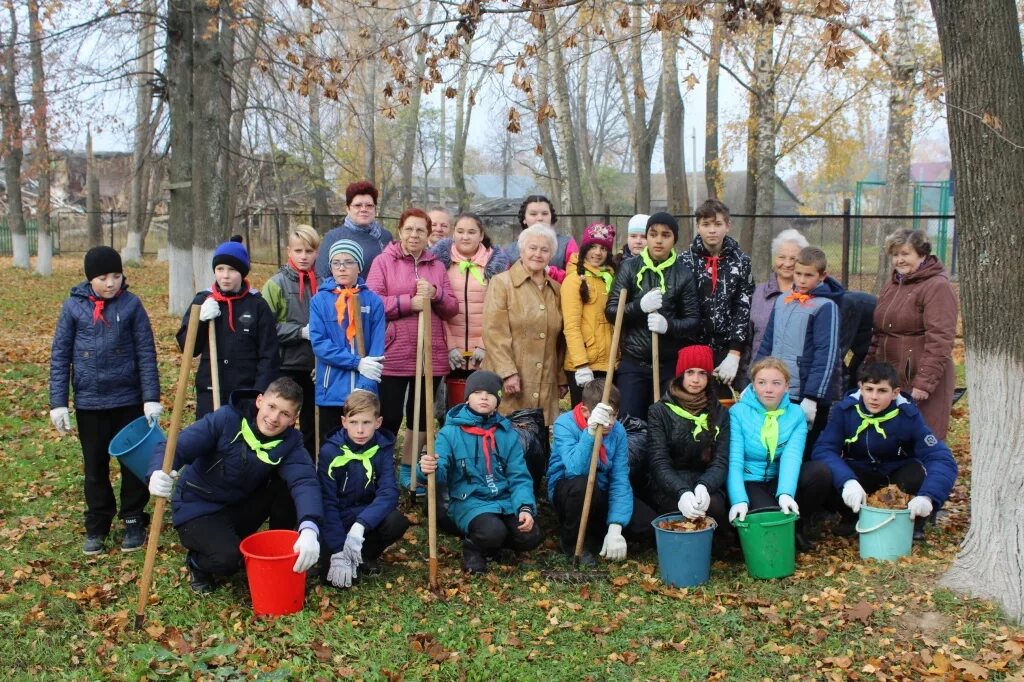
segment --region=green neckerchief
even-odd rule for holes
[[[614,278],[613,274],[606,270],[602,269],[595,273],[586,268],[584,270],[586,276],[589,276],[602,279],[604,282],[606,293],[610,293]]]
[[[643,264],[636,277],[637,286],[641,287],[642,277],[644,272],[649,270],[655,273],[660,279],[660,287],[663,293],[666,290],[664,271],[676,262],[677,255],[674,249],[671,251],[671,255],[663,262],[659,265],[655,265],[651,259],[646,246],[640,254]]]
[[[765,418],[761,428],[761,444],[767,449],[769,463],[773,462],[778,444],[779,433],[778,418],[785,413],[785,409],[781,408],[775,410],[765,411]]]
[[[241,429],[232,442],[233,444],[241,436],[247,445],[256,455],[259,460],[269,465],[274,466],[280,463],[281,459],[275,461],[271,460],[268,453],[282,443],[284,439],[277,439],[264,443],[260,441],[248,423],[247,419],[243,418],[241,421]]]
[[[692,435],[695,440],[700,433],[705,430],[709,430],[708,421],[709,413],[706,412],[696,416],[671,402],[665,400],[664,404],[673,412],[677,415],[687,420],[692,421],[695,425]],[[721,430],[716,425],[715,439],[717,438]]]
[[[458,264],[460,270],[464,276],[467,271],[477,280],[479,284],[484,285],[485,283],[483,272],[481,267],[476,263],[470,260],[461,260]]]
[[[350,448],[344,443],[341,448],[342,454],[334,458],[330,463],[328,469],[328,476],[333,480],[332,469],[342,467],[352,461],[357,461],[361,462],[366,472],[366,483],[364,487],[368,486],[372,478],[373,471],[371,459],[379,450],[379,445],[375,445],[362,452],[358,453],[352,452]]]
[[[865,414],[861,409],[859,403],[855,407],[857,413],[861,418],[861,422],[853,436],[843,441],[846,443],[854,443],[858,438],[860,434],[870,426],[873,426],[878,433],[884,438],[888,436],[881,426],[881,424],[896,417],[900,411],[898,407],[883,415],[875,417],[870,414]]]

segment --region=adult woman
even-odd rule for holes
[[[520,228],[524,230],[529,227],[536,224],[544,224],[551,228],[557,223],[557,214],[550,199],[542,195],[532,195],[525,198],[521,205],[517,216]],[[579,248],[574,238],[570,235],[556,235],[556,245],[552,252],[547,274],[560,283],[565,279],[567,263],[572,254],[577,252]],[[510,261],[514,263],[520,257],[518,241],[505,249]]]
[[[431,303],[432,327],[429,341],[435,389],[448,370],[448,353],[443,324],[458,312],[458,306],[443,264],[431,252],[426,250],[430,228],[430,218],[421,208],[408,208],[401,214],[398,224],[399,241],[389,244],[371,266],[366,286],[383,298],[387,323],[385,336],[384,367],[379,387],[383,418],[382,427],[397,434],[403,419],[403,405],[407,429],[403,445],[403,459],[400,468],[400,484],[409,487],[411,473],[413,428],[418,428],[421,433],[419,443],[425,443],[427,404],[422,399],[420,415],[413,416],[415,372],[419,313],[428,299]]]
[[[507,270],[509,266],[508,258],[500,248],[494,248],[479,216],[472,213],[463,213],[456,218],[452,237],[440,239],[430,251],[445,265],[452,288],[458,301],[458,313],[445,323],[448,342],[448,364],[452,370],[478,369],[484,358],[483,327],[484,304],[487,287],[494,276]]]
[[[615,236],[615,226],[594,222],[585,228],[580,252],[572,255],[569,260],[566,276],[561,288],[561,308],[564,321],[564,334],[566,342],[566,356],[564,367],[568,376],[571,400],[574,406],[581,401],[583,385],[598,377],[604,377],[609,367],[612,326],[606,318],[604,311],[615,274],[612,255]]]
[[[781,231],[771,242],[771,251],[774,265],[768,281],[760,284],[755,289],[751,300],[750,321],[753,326],[753,333],[751,357],[756,354],[767,326],[776,297],[782,293],[790,291],[792,287],[797,256],[802,248],[809,246],[808,240],[798,231],[792,228]]]
[[[547,275],[548,264],[557,245],[556,233],[546,224],[537,224],[523,230],[518,241],[520,257],[507,271],[492,278],[485,297],[483,339],[486,352],[481,368],[494,372],[503,379],[503,394],[499,409],[505,415],[520,409],[538,408],[543,409],[545,424],[551,425],[559,414],[558,399],[567,391],[558,345],[562,329],[562,316],[560,308],[560,284]],[[533,463],[531,470],[535,483],[539,483],[537,463]]]
[[[324,235],[316,262],[317,277],[322,281],[332,276],[328,255],[334,242],[340,239],[349,239],[358,244],[364,255],[364,265],[358,275],[365,279],[374,260],[393,239],[392,235],[376,221],[376,208],[378,197],[378,190],[371,182],[359,181],[349,184],[345,193],[347,213],[343,224],[330,230]]]
[[[890,362],[898,371],[900,388],[914,399],[926,422],[937,438],[944,440],[948,431],[951,403],[955,382],[955,370],[951,355],[957,323],[957,299],[941,262],[931,252],[931,245],[925,232],[902,228],[887,237],[885,246],[893,261],[894,271],[891,280],[880,293],[874,313],[874,329],[871,346],[864,363],[879,361]]]

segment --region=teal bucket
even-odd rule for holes
[[[139,417],[123,428],[111,441],[108,449],[110,456],[116,459],[141,481],[145,482],[152,453],[155,445],[165,437],[155,420],[151,427],[146,417]]]
[[[876,559],[886,561],[894,561],[911,553],[914,525],[908,509],[882,509],[862,505],[856,529],[859,535],[860,555],[862,559]]]
[[[659,568],[663,582],[670,586],[680,588],[700,585],[708,581],[710,573],[712,538],[716,525],[713,519],[709,519],[711,525],[706,529],[688,532],[667,530],[659,527],[659,523],[665,521],[680,521],[684,517],[678,513],[669,513],[657,517],[652,522],[655,531]]]

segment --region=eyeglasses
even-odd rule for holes
[[[375,204],[371,203],[355,203],[350,205],[350,207],[356,209],[356,210],[373,209],[375,208]]]
[[[357,262],[353,260],[331,260],[329,264],[331,268],[344,269],[353,268],[358,266]]]

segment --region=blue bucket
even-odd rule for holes
[[[860,555],[862,559],[876,559],[886,561],[893,561],[910,554],[913,540],[913,522],[910,517],[910,509],[881,509],[862,505],[856,529],[859,535]]]
[[[655,530],[659,568],[663,582],[670,586],[680,588],[700,585],[708,581],[710,573],[712,539],[716,526],[714,519],[708,519],[711,525],[704,530],[687,532],[667,530],[658,525],[664,521],[680,521],[684,517],[678,513],[670,513],[659,516],[651,522]]]
[[[123,428],[111,441],[109,447],[109,454],[117,460],[141,481],[145,482],[152,453],[155,445],[165,437],[155,420],[151,427],[146,417],[139,417]]]

